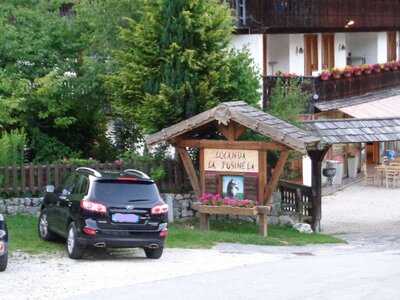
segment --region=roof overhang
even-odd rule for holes
[[[381,118],[359,119],[346,119],[324,120],[317,120],[304,122],[305,127],[314,135],[320,137],[322,144],[362,143],[371,142],[377,142],[400,141],[400,117],[396,117],[392,118]]]
[[[195,130],[212,122],[218,122],[218,124],[228,125],[231,120],[262,135],[270,138],[274,141],[286,146],[291,149],[304,153],[309,147],[316,147],[320,140],[309,132],[284,121],[247,104],[241,100],[235,102],[224,102],[213,108],[181,122],[164,129],[154,134],[150,135],[145,138],[147,144],[150,146],[163,142],[170,142],[182,135]]]

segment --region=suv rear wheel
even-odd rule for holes
[[[40,238],[47,241],[53,240],[55,238],[55,234],[49,230],[47,216],[47,211],[45,210],[43,210],[40,215],[38,225],[38,233]]]
[[[153,259],[157,259],[161,258],[161,257],[163,253],[163,247],[161,247],[154,249],[148,248],[144,248],[145,253],[147,258]]]
[[[73,222],[69,225],[68,230],[68,232],[66,244],[66,247],[69,257],[73,259],[78,259],[82,258],[84,250],[84,246],[83,248],[79,243],[77,239],[77,231],[74,222]]]
[[[0,272],[1,272],[5,271],[7,267],[8,255],[7,248],[2,256],[0,256]]]

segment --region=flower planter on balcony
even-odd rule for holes
[[[260,229],[259,233],[263,236],[267,236],[267,216],[270,211],[270,206],[257,206],[249,208],[247,207],[236,207],[223,205],[219,206],[203,205],[200,203],[194,203],[192,208],[200,213],[200,230],[209,230],[209,215],[225,215],[248,216],[259,216],[259,223]]]

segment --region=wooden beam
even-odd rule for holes
[[[314,232],[318,232],[322,229],[320,227],[320,223],[322,212],[322,205],[321,201],[322,195],[322,182],[321,178],[322,162],[329,148],[321,150],[316,150],[308,151],[308,154],[311,159],[312,163],[312,223],[311,225]]]
[[[280,153],[280,156],[275,168],[274,169],[271,180],[270,184],[267,186],[264,199],[265,203],[266,204],[270,203],[270,199],[278,184],[279,180],[280,177],[282,173],[289,154],[289,150],[285,150]]]
[[[225,148],[241,150],[245,149],[248,150],[263,150],[265,151],[270,150],[287,151],[288,149],[286,146],[273,142],[244,141],[236,141],[214,140],[199,140],[191,139],[189,140],[183,140],[178,142],[177,145],[178,147],[187,148],[185,147],[194,148],[202,148],[221,149]]]
[[[236,123],[235,126],[235,140],[236,140],[242,135],[246,132],[247,129],[248,128],[240,124]]]
[[[187,174],[191,183],[193,189],[197,197],[201,197],[201,188],[198,176],[197,175],[191,159],[186,149],[178,147],[177,150],[180,156]]]
[[[204,159],[204,150],[202,147],[200,150],[199,160],[200,178],[201,194],[204,194],[206,191],[205,180],[205,176]]]
[[[259,151],[259,161],[258,190],[258,203],[262,205],[264,201],[265,189],[267,182],[267,152],[265,151]]]
[[[234,141],[235,139],[235,125],[233,121],[229,122],[228,126],[222,125],[224,124],[219,125],[219,131],[224,135],[226,139],[230,141]]]

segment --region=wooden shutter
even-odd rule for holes
[[[392,61],[396,61],[397,59],[397,51],[396,34],[397,36],[396,32],[387,32],[388,50],[388,55],[387,59],[389,62]]]
[[[335,64],[335,57],[334,38],[334,34],[323,34],[322,37],[322,68],[325,69],[329,69],[334,68]]]
[[[305,75],[308,76],[312,75],[312,72],[318,70],[318,36],[313,34],[311,35],[305,35],[305,51],[304,55],[305,61]]]

